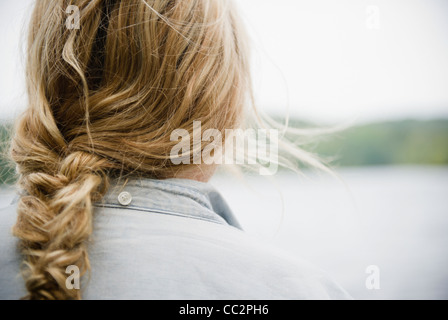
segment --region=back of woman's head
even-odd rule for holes
[[[90,269],[86,243],[92,231],[92,202],[101,199],[107,189],[110,177],[143,176],[163,179],[175,176],[179,171],[186,170],[189,165],[175,166],[170,159],[170,151],[177,142],[169,138],[174,129],[192,130],[192,122],[200,119],[203,130],[210,128],[221,130],[238,127],[242,120],[244,102],[250,90],[249,69],[243,31],[232,4],[225,0],[73,0],[69,1],[41,0],[36,2],[30,26],[27,54],[27,82],[29,106],[16,124],[11,153],[19,173],[19,186],[25,190],[18,203],[18,220],[13,232],[20,239],[25,265],[23,272],[29,299],[80,299],[80,291],[66,288],[66,268],[71,265],[79,267],[82,275]],[[79,8],[79,28],[68,28],[66,9],[70,4]]]

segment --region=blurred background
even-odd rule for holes
[[[254,83],[257,103],[262,110],[276,117],[290,115],[292,124],[303,126],[336,126],[349,123],[350,128],[309,144],[307,149],[325,157],[334,157],[333,168],[340,178],[309,172],[304,178],[283,170],[273,177],[248,176],[243,180],[217,174],[211,182],[225,197],[248,233],[274,243],[295,255],[310,261],[330,275],[357,299],[448,299],[448,7],[448,2],[444,0],[259,0],[237,0],[252,39]],[[26,104],[23,73],[23,42],[25,38],[27,21],[33,0],[12,1],[0,0],[0,70],[0,139],[7,140],[7,128]],[[0,157],[0,207],[7,206],[15,193],[6,182],[11,181],[11,172]],[[369,275],[365,270],[372,265],[379,269],[379,289],[366,285]]]

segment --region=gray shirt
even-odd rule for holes
[[[163,180],[137,179],[128,182],[124,187],[115,183],[100,203],[94,203],[94,230],[89,246],[89,255],[91,263],[91,276],[83,278],[81,285],[83,299],[304,299],[351,299],[347,293],[320,270],[270,245],[248,235],[243,231],[226,203],[210,184],[190,180],[176,179]],[[10,233],[16,219],[16,203],[0,211],[0,299],[17,299],[25,295],[24,282],[19,274],[20,255],[17,251],[17,241]]]

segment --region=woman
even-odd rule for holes
[[[251,95],[248,55],[243,29],[233,5],[227,0],[88,0],[66,1],[42,0],[36,2],[30,27],[27,57],[27,79],[29,106],[16,124],[10,153],[19,173],[18,185],[22,192],[16,204],[2,212],[0,298],[53,299],[264,299],[349,298],[344,291],[313,268],[251,238],[243,232],[222,198],[207,182],[217,167],[212,163],[189,161],[211,144],[198,145],[189,140],[187,148],[173,157],[172,151],[180,142],[172,134],[178,129],[193,135],[194,123],[200,121],[202,132],[212,129],[225,134],[226,130],[242,128],[248,123],[246,104]],[[291,151],[300,161],[317,163],[300,149]],[[16,211],[18,215],[13,231],[15,238],[8,233]],[[21,263],[22,279],[16,277]],[[77,279],[87,273],[78,286]],[[14,249],[18,240],[20,252]]]

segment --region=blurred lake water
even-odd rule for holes
[[[338,282],[356,299],[448,299],[448,167],[365,167],[339,169],[340,180],[327,176],[308,175],[306,179],[283,171],[274,177],[248,176],[242,181],[233,176],[218,174],[210,181],[224,196],[247,232],[257,237],[267,240],[297,256],[306,259],[325,271]],[[379,266],[380,274],[380,290],[369,290],[366,286],[366,268],[371,265]],[[13,196],[10,190],[0,189],[0,207],[7,206]]]

